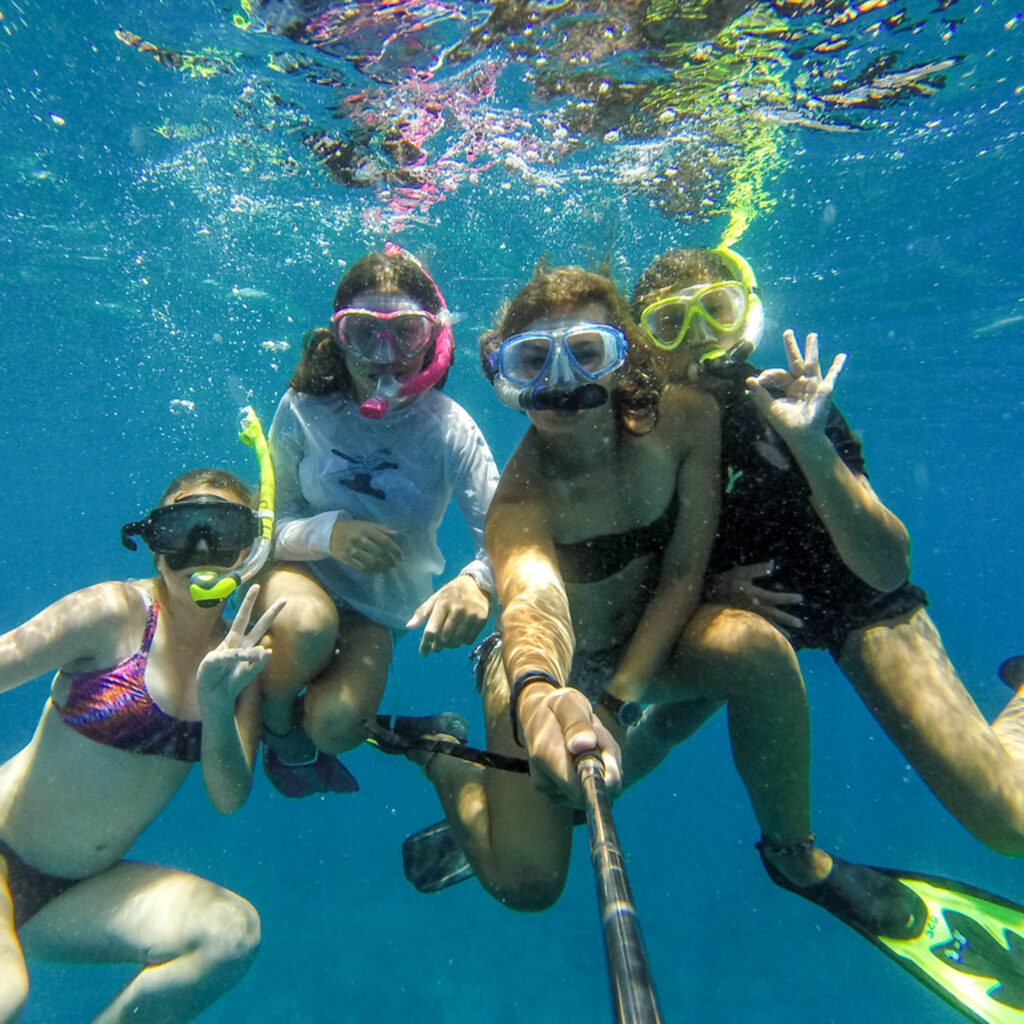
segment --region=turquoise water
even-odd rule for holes
[[[449,391],[475,415],[501,461],[512,451],[524,422],[497,404],[476,373],[475,336],[543,253],[560,263],[610,256],[624,284],[668,243],[716,244],[726,218],[674,219],[610,176],[618,156],[612,139],[521,168],[509,158],[477,176],[454,158],[445,198],[403,220],[378,188],[348,189],[331,181],[300,140],[315,130],[337,130],[330,106],[373,82],[338,55],[315,55],[342,83],[336,89],[275,71],[270,61],[309,59],[310,48],[232,22],[240,8],[209,2],[64,5],[1,1],[0,316],[5,397],[0,417],[6,474],[2,507],[0,626],[7,629],[73,587],[146,571],[142,559],[119,548],[117,528],[153,503],[166,480],[188,464],[219,463],[248,473],[227,381],[237,376],[267,420],[291,370],[302,330],[323,320],[342,264],[390,235],[423,256],[462,319]],[[1024,296],[1020,209],[1024,79],[1018,7],[1001,0],[971,8],[913,12],[922,30],[888,36],[879,47],[902,50],[897,66],[963,55],[934,94],[913,90],[891,108],[854,110],[858,133],[788,127],[767,185],[777,205],[755,217],[738,247],[758,271],[769,319],[760,362],[777,362],[781,329],[819,330],[826,351],[850,350],[837,397],[865,441],[873,485],[906,522],[914,539],[914,578],[926,588],[947,647],[983,710],[994,714],[1008,695],[994,674],[1001,659],[1024,649],[1018,614],[1024,550],[1020,535],[1020,375]],[[136,856],[190,869],[242,892],[261,909],[265,942],[250,976],[202,1020],[557,1022],[610,1017],[590,867],[580,842],[564,898],[547,914],[529,918],[504,911],[472,883],[432,898],[415,893],[401,877],[400,839],[439,816],[432,790],[407,763],[363,749],[345,759],[363,785],[359,796],[285,802],[258,777],[249,804],[230,820],[216,816],[194,777],[137,845]],[[756,825],[729,758],[723,722],[715,721],[615,810],[666,1020],[765,1023],[960,1020],[859,938],[813,907],[772,887],[755,856]],[[824,654],[804,658],[814,716],[815,830],[824,845],[851,859],[949,875],[1024,900],[1021,865],[983,849],[928,794]],[[413,713],[451,706],[480,726],[464,655],[456,651],[421,663],[411,642],[400,648],[385,709]],[[33,965],[28,1022],[88,1020],[129,970]],[[527,123],[547,143],[541,107],[514,61],[498,72],[486,164],[503,129]],[[3,756],[27,741],[47,690],[42,680],[4,696]],[[114,37],[119,28],[176,51],[214,51],[209,78],[170,69]],[[467,553],[460,522],[443,534],[453,566]]]

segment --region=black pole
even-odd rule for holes
[[[603,763],[595,751],[579,755],[576,763],[577,773],[585,794],[590,845],[613,998],[616,1024],[661,1024],[661,1017],[624,863],[623,854],[616,835],[609,802],[605,789]]]

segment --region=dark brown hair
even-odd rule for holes
[[[336,289],[333,306],[334,311],[345,308],[357,294],[370,290],[406,294],[427,311],[436,314],[442,309],[436,287],[419,264],[405,252],[383,254],[371,252],[352,265],[342,277]],[[319,395],[341,392],[344,397],[354,399],[354,387],[342,351],[327,327],[317,327],[304,334],[302,355],[290,382],[292,388],[301,393]],[[425,354],[425,364],[433,358],[433,344]],[[435,386],[441,388],[446,380],[446,375]]]
[[[634,288],[630,304],[633,316],[639,318],[643,310],[650,302],[662,297],[661,293],[665,293],[697,283],[707,283],[734,278],[736,271],[729,261],[715,250],[702,248],[668,249],[653,260],[640,276]]]
[[[494,377],[489,358],[507,338],[519,333],[531,323],[551,313],[570,312],[593,301],[608,308],[610,324],[622,330],[630,343],[625,363],[625,371],[615,386],[612,399],[621,427],[636,436],[649,432],[656,422],[660,387],[649,358],[646,338],[632,317],[625,299],[609,276],[576,266],[550,267],[544,259],[536,265],[533,276],[501,312],[496,327],[480,335],[479,344],[483,372],[490,381]]]
[[[254,509],[257,508],[258,500],[251,488],[240,478],[231,472],[215,468],[198,468],[181,473],[168,485],[160,499],[159,505],[171,504],[176,495],[188,490],[208,487],[229,492],[235,495],[240,503]]]

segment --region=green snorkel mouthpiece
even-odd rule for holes
[[[206,569],[193,573],[190,578],[190,595],[197,604],[203,607],[215,605],[226,599],[239,587],[249,582],[261,571],[271,552],[275,502],[275,476],[268,443],[261,422],[251,405],[241,408],[241,423],[240,440],[254,450],[260,469],[260,485],[258,511],[259,533],[242,565],[226,573],[218,574]]]

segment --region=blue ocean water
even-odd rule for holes
[[[0,628],[7,629],[64,593],[97,580],[145,573],[147,565],[118,546],[118,526],[152,505],[166,480],[190,464],[223,464],[252,475],[246,451],[235,441],[235,377],[268,421],[295,361],[301,332],[324,319],[341,267],[396,228],[369,215],[380,197],[334,184],[300,144],[303,102],[315,122],[330,124],[329,98],[272,72],[272,55],[302,48],[236,26],[240,8],[204,0],[66,5],[1,0],[0,296],[3,466]],[[826,352],[851,352],[836,398],[865,441],[873,485],[905,521],[914,539],[914,578],[927,589],[947,647],[984,712],[994,715],[1008,696],[994,670],[1003,657],[1024,650],[1018,598],[1024,558],[1019,522],[1024,256],[1020,212],[1024,78],[1019,7],[1000,0],[960,11],[948,38],[925,31],[907,43],[923,59],[963,54],[941,90],[890,109],[874,131],[795,130],[769,186],[777,205],[754,219],[738,247],[758,271],[769,322],[760,362],[779,361],[781,329],[818,330]],[[431,788],[408,763],[363,749],[345,759],[364,787],[358,796],[285,802],[259,776],[246,808],[224,820],[208,805],[196,775],[137,845],[135,856],[188,869],[240,891],[261,910],[265,941],[251,973],[203,1021],[479,1021],[513,1024],[611,1019],[590,866],[581,840],[562,901],[533,918],[504,911],[472,883],[431,898],[414,893],[401,876],[401,838],[440,816]],[[730,760],[723,721],[713,722],[615,810],[666,1020],[765,1024],[954,1021],[960,1017],[826,914],[773,888],[752,849],[758,830]],[[609,254],[624,285],[667,244],[716,244],[723,218],[681,222],[612,184],[596,156],[552,184],[496,170],[466,181],[395,236],[423,257],[462,318],[448,391],[474,414],[502,462],[514,448],[524,422],[497,404],[476,371],[475,336],[543,254],[555,262],[585,262]],[[814,714],[814,829],[824,845],[850,859],[958,877],[1022,901],[1024,871],[974,841],[927,792],[824,654],[803,660]],[[464,653],[419,660],[410,640],[399,649],[385,710],[418,713],[450,706],[481,726]],[[27,1022],[89,1020],[131,970],[34,964]],[[1,756],[27,741],[47,691],[43,679],[5,695]],[[210,77],[175,71],[114,36],[120,28],[174,50],[217,55]],[[456,517],[442,533],[452,566],[467,554],[465,532]]]

